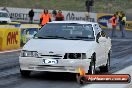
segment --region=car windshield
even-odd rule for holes
[[[0,17],[9,18],[9,14],[8,13],[0,12]]]
[[[92,40],[96,39],[94,37],[94,32],[91,24],[84,24],[68,23],[51,23],[47,24],[41,28],[39,32],[36,34],[34,38],[39,38],[43,39],[47,38],[51,38],[55,39],[53,38],[62,39],[68,39],[83,40]]]

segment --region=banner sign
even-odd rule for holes
[[[20,38],[21,42],[21,46],[24,46],[22,45],[26,44],[26,42],[30,40],[32,37],[33,39],[33,37],[38,31],[40,27],[39,25],[33,24],[22,24],[20,28],[21,30],[21,40]]]
[[[109,23],[109,21],[112,17],[112,14],[99,13],[97,15],[97,21],[101,27],[102,28],[110,28],[108,27],[112,28],[110,27],[111,23]]]
[[[131,76],[128,74],[109,74],[105,75],[107,74],[103,75],[104,74],[100,75],[88,75],[80,76],[77,78],[77,82],[80,84],[84,84],[95,83],[110,83],[108,84],[112,83],[110,84],[115,83],[121,84],[126,83],[127,84],[131,82]]]
[[[126,30],[128,30],[132,31],[132,21],[127,21],[126,26]]]
[[[16,49],[20,48],[20,32],[19,28],[0,28],[0,51],[9,50]]]
[[[68,12],[66,11],[64,12],[65,20],[70,20],[75,21],[79,20],[92,22],[96,22],[96,15],[97,14],[93,13],[79,12]]]
[[[82,12],[68,11],[62,11],[62,12],[64,16],[65,20],[70,20],[74,21],[78,20],[82,21],[80,20],[89,21],[96,22],[96,13],[90,13]],[[8,10],[12,21],[25,22],[29,22],[29,18],[28,14],[30,10],[31,9],[23,8],[13,8],[7,7],[7,11]],[[34,14],[35,12],[34,19],[34,23],[39,23],[40,17],[40,16],[43,12],[43,9],[34,9]],[[50,12],[51,14],[52,15],[52,10],[49,10],[49,14]],[[52,20],[56,19],[52,16]],[[3,7],[0,7],[1,10]]]

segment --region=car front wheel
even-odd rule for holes
[[[110,51],[108,54],[107,64],[104,66],[100,67],[100,71],[103,72],[109,72],[110,66]]]
[[[89,68],[89,72],[87,73],[91,74],[95,74],[96,70],[95,65],[96,56],[94,54],[91,59],[90,65]]]

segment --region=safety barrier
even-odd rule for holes
[[[16,28],[12,26],[6,25],[0,25],[0,51],[11,50],[15,49],[19,49],[20,47],[20,32],[19,28]]]
[[[132,31],[132,21],[127,21],[126,26],[126,30],[128,30]]]
[[[21,30],[21,40],[20,38],[21,42],[21,46],[22,46],[34,36],[38,31],[40,27],[39,25],[35,24],[21,24],[20,28]]]
[[[12,25],[18,28],[20,28],[21,24],[22,23],[16,22],[12,22],[8,25]]]

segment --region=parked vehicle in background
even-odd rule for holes
[[[11,22],[10,16],[8,12],[6,11],[0,10],[0,24],[6,24]]]

